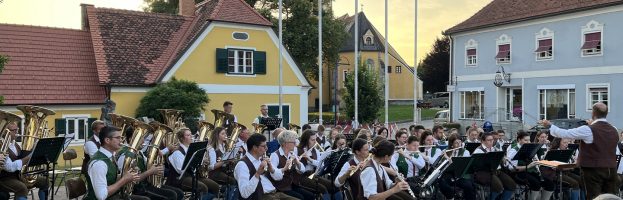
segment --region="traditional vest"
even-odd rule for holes
[[[383,173],[381,172],[380,176],[379,173],[379,172],[373,163],[373,160],[369,160],[364,169],[365,171],[365,168],[372,168],[374,171],[376,176],[377,188],[377,193],[381,193],[385,191],[386,191],[385,181],[385,177]],[[363,198],[366,199],[368,198]]]
[[[320,144],[318,145],[322,145],[321,146],[325,144],[326,140],[326,137],[324,136],[323,135],[322,140],[320,137],[316,137],[316,141]]]
[[[258,200],[262,199],[263,191],[263,187],[261,181],[261,176],[257,186],[254,192],[247,198],[246,199],[241,197],[240,195],[240,199],[257,200]],[[253,164],[247,156],[246,156],[238,162],[242,162],[246,164],[246,165],[249,170],[249,181],[252,177],[253,178],[257,171]]]
[[[16,153],[9,149],[8,151],[8,155],[11,160],[14,161],[19,160],[25,157],[27,154],[23,153],[21,153],[22,151],[18,144],[16,142],[15,146],[17,153]],[[3,169],[1,169],[0,176],[0,178],[5,177],[13,177],[18,178],[20,174],[20,171],[18,170],[14,172],[8,172]]]
[[[88,164],[90,160],[90,156],[85,150],[82,166],[81,173],[85,175],[86,176],[88,172]],[[94,136],[91,136],[89,139],[89,141],[93,142],[97,147],[99,149],[101,147],[101,143],[95,140]]]
[[[311,150],[312,155],[310,157],[311,159],[315,160],[319,159],[318,158],[317,154],[315,150]],[[298,148],[298,154],[299,158],[305,151],[304,148],[300,147],[296,147]],[[300,161],[305,165],[308,165],[308,160],[306,159]]]
[[[361,183],[360,175],[362,170],[357,170],[352,176],[347,179],[348,182],[351,188],[352,196],[353,194],[354,199],[364,199],[363,191],[363,187]],[[356,164],[353,157],[349,162],[348,162],[350,166],[357,166],[357,162]],[[346,173],[350,173],[348,170]]]
[[[102,161],[106,164],[107,168],[106,179],[108,187],[109,186],[113,184],[117,181],[117,175],[118,171],[117,166],[113,161],[104,154],[102,152],[98,151],[94,155],[91,162],[88,164],[92,166],[95,161]],[[92,182],[90,176],[86,176],[87,186],[88,184],[88,190],[86,195],[84,199],[87,200],[95,200],[96,198],[92,184]],[[116,194],[117,193],[113,194],[108,196],[115,196]]]
[[[170,162],[167,162],[167,166],[169,166],[168,168],[170,169],[168,174],[167,175],[166,185],[170,185],[176,187],[181,187],[181,180],[177,180],[180,175],[175,169]],[[179,145],[178,150],[184,155],[186,155],[186,153],[184,149],[180,146]]]
[[[209,177],[213,177],[216,172],[223,172],[223,167],[220,168],[216,169],[214,169],[209,171],[208,174]],[[223,154],[223,152],[221,152],[221,150],[217,148],[218,149],[215,149],[216,158],[222,158]]]
[[[300,177],[302,176],[296,174],[296,170],[294,166],[289,170],[285,172],[284,171],[283,179],[278,181],[274,180],[271,176],[268,176],[268,178],[273,184],[277,190],[281,192],[290,191],[292,190],[292,185],[298,183],[296,179],[296,177]],[[281,152],[278,150],[275,152],[279,159],[279,162],[276,168],[281,168],[285,167],[287,159],[284,155],[281,155]]]
[[[593,136],[593,143],[589,144],[586,143],[582,140],[580,143],[580,153],[578,158],[578,162],[581,167],[602,168],[617,168],[616,153],[612,150],[617,148],[618,137],[617,130],[607,122],[599,121],[589,126]]]

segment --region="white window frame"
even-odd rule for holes
[[[484,120],[485,118],[484,114],[485,110],[484,109],[484,105],[485,93],[484,88],[460,88],[459,91],[459,119],[464,120]],[[468,92],[478,92],[481,94],[477,97],[480,104],[478,107],[480,115],[476,118],[472,117],[473,118],[467,118],[466,114],[467,114],[465,98],[465,93]]]
[[[538,103],[537,107],[538,119],[543,119],[550,120],[548,119],[547,118],[547,108],[544,109],[544,113],[541,113],[541,107],[542,103],[540,98],[542,91],[544,96],[543,100],[545,101],[544,104],[547,105],[547,90],[567,90],[567,119],[569,119],[576,118],[578,113],[577,108],[576,110],[574,114],[575,115],[571,115],[570,110],[571,106],[570,103],[571,97],[570,99],[571,90],[573,90],[574,96],[576,100],[577,98],[577,92],[574,84],[573,87],[567,87],[571,85],[556,85],[554,86],[537,86],[537,103]],[[577,105],[577,99],[576,101],[575,99],[573,107]]]
[[[402,73],[402,66],[395,66],[395,73]]]
[[[610,83],[589,83],[591,84],[586,84],[586,111],[590,112],[592,109],[593,104],[592,101],[592,94],[591,89],[604,88],[608,89],[607,90],[607,104],[610,105],[611,101],[611,96]],[[601,96],[598,97],[601,99]],[[610,109],[607,111],[610,112]]]
[[[372,30],[368,29],[365,34],[364,34],[362,38],[362,42],[364,45],[365,46],[373,46],[375,43],[373,36],[374,36],[371,31]],[[371,43],[369,44],[366,43],[366,39],[369,38],[371,39]]]
[[[228,52],[228,69],[227,74],[234,75],[254,75],[254,59],[253,55],[254,53],[254,49],[233,48],[227,48]],[[240,60],[238,53],[243,50],[243,61],[245,61],[248,59],[252,60],[251,61],[251,71],[247,73],[247,65],[243,63],[243,70],[241,73],[238,68],[240,67],[239,62],[239,58]],[[233,56],[234,61],[233,68],[234,66],[234,70],[232,73],[229,69],[231,65],[229,62],[230,57],[229,55],[230,51],[234,51],[234,58]],[[251,58],[247,58],[247,52],[251,52]]]
[[[465,59],[465,65],[468,67],[477,67],[478,63],[478,42],[473,39],[469,39],[465,44],[465,49],[464,53]],[[472,57],[474,58],[472,59],[470,59],[470,56],[467,56],[467,51],[471,49],[475,49],[476,51],[476,55]],[[473,60],[474,61],[470,63],[470,60]]]
[[[494,59],[496,60],[496,64],[512,64],[512,42],[512,38],[506,34],[502,34],[497,40],[496,38],[496,47],[495,45],[496,53],[496,57],[499,52],[499,46],[508,44],[509,46],[509,51],[510,51],[508,60]]]
[[[65,121],[65,132],[63,136],[70,134],[69,131],[69,120],[74,120],[74,125],[71,126],[76,126],[80,124],[75,124],[79,121],[77,120],[83,119],[85,120],[84,127],[85,132],[84,139],[79,139],[79,136],[77,132],[69,145],[73,145],[84,144],[88,137],[87,137],[90,131],[88,127],[89,127],[88,120],[92,116],[89,114],[70,114],[68,115],[62,115],[62,117]]]
[[[538,61],[549,61],[554,59],[554,45],[555,47],[554,40],[554,32],[547,28],[544,28],[535,34],[535,50],[539,48],[539,42],[540,40],[544,40],[551,39],[552,43],[551,52],[549,56],[541,56],[541,52],[535,52],[535,60]]]
[[[604,51],[605,42],[603,33],[604,29],[604,24],[598,22],[594,20],[590,20],[585,26],[582,26],[581,32],[580,49],[580,53],[581,57],[589,57],[602,56]],[[599,52],[595,53],[596,52],[590,52],[590,53],[585,50],[581,49],[585,42],[585,35],[588,34],[592,33],[596,33],[599,32],[601,36],[601,43],[600,47]]]

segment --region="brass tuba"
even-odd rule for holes
[[[211,131],[214,130],[215,126],[207,121],[201,120],[199,122],[198,120],[199,134],[197,138],[197,141],[210,141],[212,136]]]
[[[267,128],[267,126],[263,124],[259,124],[255,125],[254,133],[257,134],[262,134]]]
[[[147,169],[151,169],[153,167],[164,165],[165,162],[164,157],[159,154],[160,149],[160,145],[167,134],[172,132],[173,130],[169,127],[163,124],[153,120],[150,124],[154,130],[152,139],[148,147],[147,154]],[[148,182],[155,187],[159,188],[163,185],[164,175],[162,174],[155,174],[147,178]]]
[[[47,116],[56,114],[55,112],[46,108],[36,106],[28,105],[20,105],[15,108],[21,111],[24,115],[25,122],[24,126],[26,127],[22,136],[22,151],[28,152],[32,152],[38,139],[48,137],[50,131],[47,127],[47,122],[45,119]],[[32,188],[34,185],[38,176],[39,175],[32,175],[24,174],[25,172],[40,171],[46,166],[37,166],[29,167],[23,166],[20,175],[20,180],[25,183],[28,188]]]
[[[296,124],[292,123],[289,123],[288,126],[290,131],[293,131],[300,135],[299,132],[299,130],[302,128]]]
[[[238,123],[235,123],[235,125],[233,128],[232,133],[228,138],[226,145],[226,151],[228,152],[232,151],[235,146],[236,143],[239,135],[242,131],[246,129],[246,126],[243,125]]]
[[[8,154],[9,148],[13,141],[11,137],[10,130],[7,128],[9,124],[14,123],[21,121],[21,118],[15,114],[0,110],[0,140],[1,138],[0,144],[1,142],[0,149],[0,154],[2,154],[6,157]],[[0,169],[4,169],[4,165],[0,165]]]
[[[144,139],[147,134],[152,131],[152,127],[146,123],[140,121],[133,118],[121,115],[117,115],[125,121],[130,123],[125,125],[125,129],[128,126],[132,126],[133,130],[132,138],[128,139],[128,144],[123,145],[128,148],[128,151],[137,156],[125,156],[121,173],[121,177],[125,175],[126,171],[140,173],[140,171],[137,167],[138,160],[137,159],[139,155],[142,144],[143,146]],[[124,194],[128,195],[132,193],[135,182],[124,185],[122,190]],[[113,114],[109,114],[112,116]]]
[[[175,135],[181,128],[185,128],[185,125],[182,119],[181,115],[184,111],[183,110],[169,109],[159,109],[157,110],[161,112],[163,119],[163,123],[173,130],[164,137],[164,141],[163,141],[165,146],[178,146],[179,142]]]
[[[226,121],[227,121],[234,118],[233,115],[232,115],[220,110],[213,109],[210,111],[214,114],[215,120],[213,124],[216,127],[222,127],[226,126]]]

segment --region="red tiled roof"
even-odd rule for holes
[[[5,97],[4,105],[29,104],[102,104],[106,96],[104,88],[99,85],[95,66],[94,53],[89,32],[80,30],[16,25],[0,24],[0,54],[9,56],[10,60],[5,67],[4,71],[0,74],[0,94]]]
[[[268,26],[272,26],[273,24],[254,10],[249,4],[242,0],[207,0],[210,1],[218,1],[217,5],[214,10],[210,16],[210,20],[217,21],[221,21],[251,24]]]
[[[513,23],[533,19],[575,12],[592,9],[605,7],[619,4],[623,4],[623,0],[494,0],[468,19],[445,31],[445,34],[451,34],[499,25]]]

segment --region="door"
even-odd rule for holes
[[[522,89],[520,88],[507,88],[506,91],[506,120],[511,121],[522,121],[522,114],[523,110],[522,105]]]

